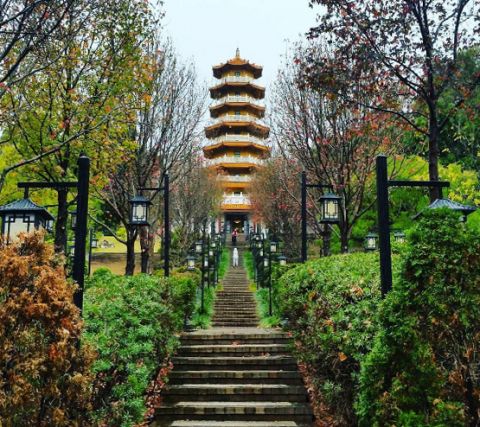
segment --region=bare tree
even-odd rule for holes
[[[273,113],[273,135],[278,147],[286,158],[292,157],[298,161],[306,171],[310,182],[329,185],[343,200],[340,216],[340,235],[342,252],[348,251],[348,243],[354,223],[371,207],[373,199],[366,203],[365,195],[370,191],[373,183],[372,175],[376,155],[381,151],[387,154],[393,150],[397,136],[394,130],[394,123],[385,114],[373,113],[367,109],[355,107],[319,89],[313,89],[303,83],[299,58],[308,54],[300,44],[294,52],[295,61],[291,57],[280,72],[273,91],[273,102],[276,107]],[[312,226],[328,243],[330,236],[330,229],[321,225],[318,221],[319,213],[316,209],[317,203],[309,203],[309,219]],[[325,244],[323,251],[329,253],[329,245]],[[320,193],[312,191],[318,197]]]
[[[135,147],[129,160],[110,176],[111,185],[98,192],[98,196],[110,207],[115,216],[128,230],[128,198],[140,193],[140,188],[162,188],[164,174],[169,173],[172,187],[178,178],[188,173],[192,164],[192,158],[198,153],[201,130],[199,124],[206,105],[206,90],[199,87],[193,64],[184,65],[180,63],[174,50],[169,42],[163,44],[158,41],[149,48],[153,59],[154,67],[150,89],[144,98],[144,103],[137,116],[136,126],[132,130]],[[140,230],[141,242],[142,272],[148,272],[149,262],[153,249],[155,235],[163,235],[162,225],[163,199],[161,192],[157,192],[151,209],[150,228],[144,227]],[[137,231],[130,230],[130,240],[116,239],[127,245],[127,257],[126,274],[133,274],[135,263],[133,248]],[[152,197],[154,193],[146,191],[143,195]]]
[[[203,231],[202,226],[207,223],[210,218],[215,217],[218,212],[223,191],[217,176],[217,172],[204,167],[203,163],[199,157],[196,157],[191,160],[190,170],[179,177],[174,185],[172,197],[173,201],[172,206],[172,225],[174,230],[172,246],[174,249],[174,254],[173,261],[179,263],[183,262],[189,250]]]

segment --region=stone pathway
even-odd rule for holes
[[[253,293],[248,290],[248,283],[245,270],[242,265],[237,268],[230,267],[223,281],[223,291],[217,293],[213,328],[183,334],[178,355],[173,360],[174,367],[161,407],[157,408],[152,426],[161,427],[297,427],[311,426],[313,417],[295,360],[290,354],[288,345],[289,339],[280,329],[264,329],[256,327],[258,321]]]

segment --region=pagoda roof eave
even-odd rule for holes
[[[204,128],[205,134],[207,138],[215,137],[215,132],[223,129],[226,131],[233,128],[245,128],[254,132],[255,132],[262,137],[266,138],[269,136],[270,128],[266,126],[256,123],[248,122],[226,122],[216,123],[212,125],[208,126]]]
[[[214,151],[223,147],[240,147],[244,148],[251,147],[263,152],[270,152],[270,148],[266,146],[249,142],[224,142],[226,141],[210,145],[203,147],[203,151],[205,155],[212,155]]]
[[[252,72],[255,78],[259,78],[262,77],[263,67],[240,58],[233,58],[224,63],[219,64],[212,67],[213,75],[218,78],[221,78],[224,73],[230,70],[236,70],[241,69],[248,70]]]
[[[219,114],[221,114],[222,110],[228,109],[228,107],[235,108],[239,108],[250,109],[255,111],[263,118],[265,111],[265,107],[248,102],[233,102],[229,101],[213,106],[209,107],[210,113],[211,113],[211,117],[215,117]]]

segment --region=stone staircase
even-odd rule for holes
[[[239,247],[239,267],[236,268],[232,267],[228,270],[222,282],[223,286],[223,290],[217,292],[214,310],[213,327],[237,327],[241,326],[248,327],[254,327],[258,325],[259,320],[257,316],[255,300],[253,294],[249,289],[247,275],[243,265],[242,249]]]
[[[253,295],[249,290],[244,267],[230,268],[223,282],[223,291],[217,293],[215,308],[214,327],[206,330],[199,330],[182,334],[180,351],[173,360],[174,368],[170,375],[169,384],[163,397],[162,406],[157,408],[151,425],[157,427],[301,427],[312,426],[313,419],[306,392],[297,368],[296,360],[290,355],[288,337],[281,330],[256,328],[258,322]]]

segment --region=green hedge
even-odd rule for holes
[[[117,276],[104,268],[95,272],[87,285],[84,314],[86,330],[85,337],[97,350],[98,358],[94,365],[96,380],[94,386],[95,397],[94,406],[95,410],[94,415],[97,421],[109,426],[129,426],[142,420],[145,412],[145,393],[149,384],[162,364],[176,348],[178,344],[178,333],[183,325],[185,314],[190,315],[193,309],[195,292],[198,282],[198,276],[187,273],[178,273],[167,279],[155,276],[139,275],[131,277]]]
[[[331,408],[342,425],[354,425],[356,420],[353,408],[361,362],[369,351],[377,329],[373,319],[380,300],[379,269],[378,255],[369,253],[352,254],[331,256],[301,264],[285,273],[278,282],[278,299],[280,312],[288,319],[287,327],[299,345],[297,349],[297,358],[308,364],[310,371],[315,375],[314,382],[321,393],[327,405]]]
[[[458,215],[448,211],[430,211],[425,214],[409,236],[409,246],[405,258],[401,276],[379,309],[379,332],[375,338],[373,349],[363,363],[360,380],[360,390],[357,408],[360,424],[365,427],[390,425],[405,426],[476,426],[480,424],[480,237],[458,221]]]

